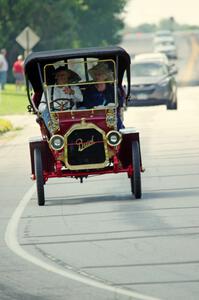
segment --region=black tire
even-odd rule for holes
[[[172,110],[172,102],[169,100],[167,103],[167,110]]]
[[[140,199],[142,195],[141,186],[141,171],[140,160],[140,156],[139,145],[137,141],[133,141],[132,146],[132,157],[133,173],[130,179],[131,181],[131,190],[134,195],[136,199]]]
[[[42,164],[41,151],[39,148],[35,148],[34,151],[34,157],[35,171],[36,181],[37,193],[38,205],[40,206],[44,206],[45,204],[44,184],[43,171]]]
[[[167,109],[170,110],[176,110],[177,108],[177,98],[178,97],[174,96],[175,97],[173,101],[170,101],[170,99],[167,103]]]
[[[177,97],[175,97],[175,102],[174,100],[172,109],[177,110],[177,104],[178,100],[177,102]]]
[[[134,175],[133,173],[130,179],[131,181],[131,191],[134,196]]]

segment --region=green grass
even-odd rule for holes
[[[25,88],[24,86],[21,91],[17,92],[16,93],[16,89],[15,84],[6,84],[5,87],[6,88],[2,91],[0,91],[0,116],[4,115],[21,114],[25,114],[27,111],[27,106],[29,103],[26,93]]]

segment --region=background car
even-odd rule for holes
[[[134,58],[134,62],[143,61],[143,60],[145,61],[150,60],[148,61],[152,60],[155,60],[164,62],[164,63],[169,65],[169,60],[167,56],[163,53],[157,52],[146,52],[148,53],[143,53],[137,54]]]
[[[177,59],[178,55],[177,54],[177,48],[174,40],[170,37],[167,37],[159,39],[154,42],[154,52],[158,52],[163,53],[170,59]]]
[[[167,65],[170,70],[176,74],[178,72],[176,64],[170,60],[168,58],[166,54],[158,52],[146,52],[148,53],[143,53],[137,54],[134,58],[134,62],[143,61],[143,60],[145,61],[149,60],[149,61],[153,60],[163,62]]]
[[[141,55],[135,56],[133,61],[132,72],[132,82],[131,87],[132,99],[132,105],[156,105],[165,104],[167,107],[167,109],[177,109],[177,83],[174,75],[178,72],[175,67],[174,69],[172,64],[171,66],[166,62],[165,57],[158,54],[156,58],[152,52],[151,59],[149,54],[145,56]]]
[[[168,40],[172,41],[174,42],[175,40],[173,35],[171,31],[167,30],[159,30],[161,31],[157,31],[154,36],[154,43],[165,40],[165,39]]]

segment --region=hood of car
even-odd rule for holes
[[[145,85],[156,84],[160,82],[163,78],[162,76],[156,77],[158,76],[152,77],[154,76],[148,76],[146,77],[134,77],[131,79],[132,85]]]
[[[155,48],[156,53],[157,52],[170,51],[175,51],[176,49],[176,47],[172,45],[161,45],[163,46],[159,46]]]

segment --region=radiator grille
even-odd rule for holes
[[[102,164],[106,161],[105,144],[104,146],[103,134],[95,129],[96,128],[88,128],[84,129],[76,129],[71,132],[67,137],[67,158],[69,166],[88,165]]]

